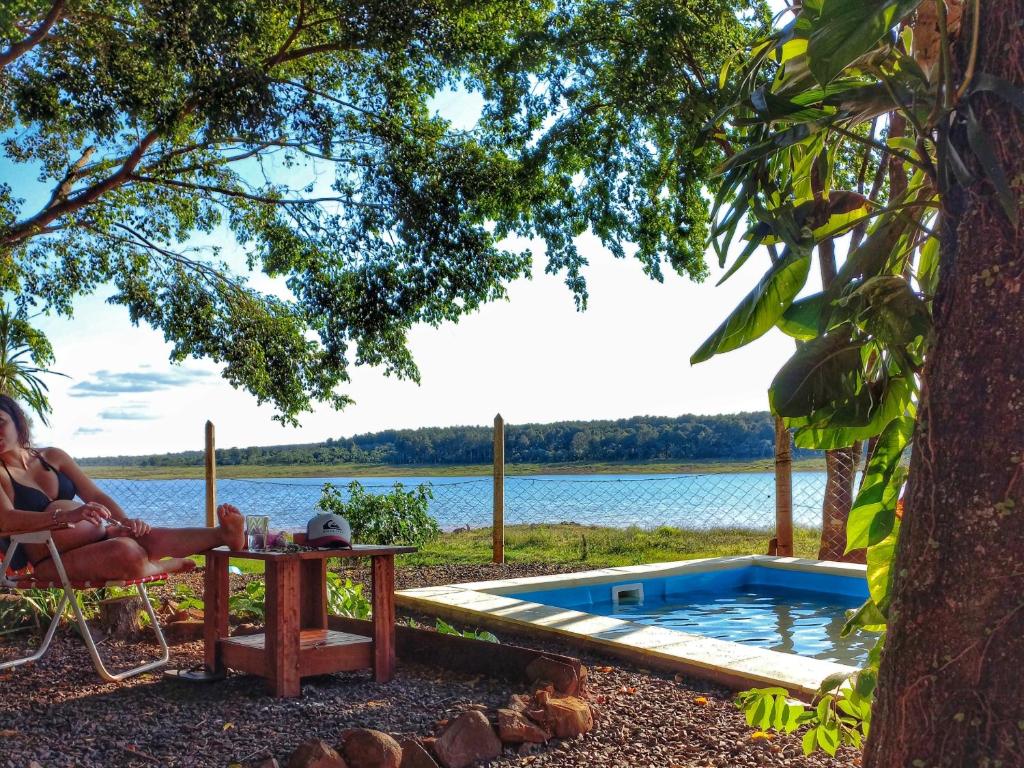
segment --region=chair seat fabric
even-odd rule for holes
[[[90,589],[110,587],[121,587],[165,580],[169,577],[167,573],[163,573],[131,580],[87,581],[71,581],[72,589]],[[17,578],[15,589],[63,588],[63,584],[58,580],[43,580],[32,577]]]

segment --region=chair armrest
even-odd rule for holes
[[[76,527],[74,523],[64,522],[58,523],[48,523],[47,525],[39,527],[6,531],[0,531],[0,538],[12,538],[16,536],[22,537],[26,534],[31,534],[45,532],[49,533],[54,530],[59,530]]]

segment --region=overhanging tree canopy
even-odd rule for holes
[[[297,0],[287,2],[160,0],[143,4],[119,0],[23,0],[0,14],[0,121],[9,168],[23,165],[0,190],[0,288],[15,294],[19,306],[71,314],[75,297],[110,283],[132,319],[161,329],[173,346],[172,358],[207,357],[223,362],[226,380],[273,404],[287,422],[320,400],[342,407],[350,362],[379,365],[397,376],[418,377],[405,338],[413,323],[450,321],[504,295],[507,282],[530,273],[531,256],[501,247],[501,239],[512,232],[544,241],[549,272],[564,271],[580,306],[585,306],[584,263],[572,239],[590,229],[620,258],[632,242],[646,272],[660,278],[662,262],[699,280],[709,217],[700,190],[720,155],[716,145],[694,152],[701,127],[719,105],[707,83],[760,19],[747,0],[668,0],[458,3]],[[286,280],[294,300],[259,293],[216,259],[183,245],[226,229],[246,250],[251,268]],[[458,130],[431,109],[431,98],[451,87],[475,91],[484,99],[481,118],[473,130]]]

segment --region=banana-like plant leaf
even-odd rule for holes
[[[861,350],[865,343],[862,339],[850,338],[851,326],[845,325],[826,334],[799,345],[798,349],[777,374],[769,389],[769,398],[772,412],[783,417],[804,417],[826,408],[833,408],[839,403],[844,403],[857,396],[864,386]]]
[[[921,248],[917,268],[916,277],[918,284],[925,295],[929,297],[933,297],[937,288],[940,257],[940,240],[936,237],[930,237]]]
[[[891,214],[878,222],[873,232],[849,255],[835,278],[825,291],[824,305],[825,309],[821,314],[819,320],[819,332],[824,332],[832,320],[832,313],[828,311],[853,281],[874,276],[880,273],[888,262],[897,242],[911,224],[909,217]]]
[[[883,615],[887,616],[890,596],[891,577],[900,524],[896,519],[891,533],[880,542],[867,550],[867,578],[869,593],[873,601]]]
[[[1024,112],[1024,90],[1010,82],[985,72],[979,72],[974,75],[971,85],[971,93],[987,91],[995,94],[1009,104]]]
[[[822,309],[824,296],[821,292],[811,296],[794,301],[778,321],[777,327],[788,335],[801,341],[805,341],[818,337],[818,319]]]
[[[847,552],[874,546],[890,535],[894,526],[896,506],[903,477],[898,471],[903,454],[912,436],[915,420],[912,415],[903,415],[890,421],[880,435],[868,464],[860,490],[849,514],[847,525]]]
[[[1005,170],[993,151],[991,145],[983,129],[972,108],[968,105],[966,131],[968,143],[973,153],[977,158],[986,176],[992,184],[995,190],[999,201],[1011,223],[1016,227],[1019,221],[1019,211],[1015,196],[1008,181]]]
[[[842,448],[876,436],[894,419],[904,414],[909,406],[914,389],[913,379],[909,376],[895,376],[887,379],[880,397],[873,398],[869,405],[868,417],[865,423],[859,426],[847,426],[852,419],[849,414],[840,409],[816,413],[809,419],[807,424],[797,427],[794,437],[794,444],[799,448],[826,450]]]
[[[809,272],[811,259],[809,249],[790,249],[784,257],[775,262],[754,288],[741,302],[725,321],[721,324],[691,357],[691,364],[702,362],[716,354],[736,349],[758,338],[772,328],[805,284]]]
[[[885,630],[886,619],[873,600],[869,599],[848,617],[840,633],[841,637],[846,637],[856,630],[872,632],[881,632]]]
[[[920,4],[921,0],[830,0],[822,5],[821,13],[812,25],[807,54],[810,70],[819,83],[827,84],[847,66],[869,51],[905,16]]]

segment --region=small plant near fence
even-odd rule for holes
[[[359,543],[380,545],[401,544],[420,546],[440,534],[440,529],[437,522],[428,512],[429,503],[433,496],[432,488],[426,484],[419,485],[416,489],[407,491],[401,483],[395,482],[393,490],[385,494],[373,494],[366,491],[358,481],[352,481],[347,487],[349,499],[345,499],[340,489],[328,482],[323,485],[321,498],[317,505],[323,511],[343,516],[349,522],[354,540]]]

